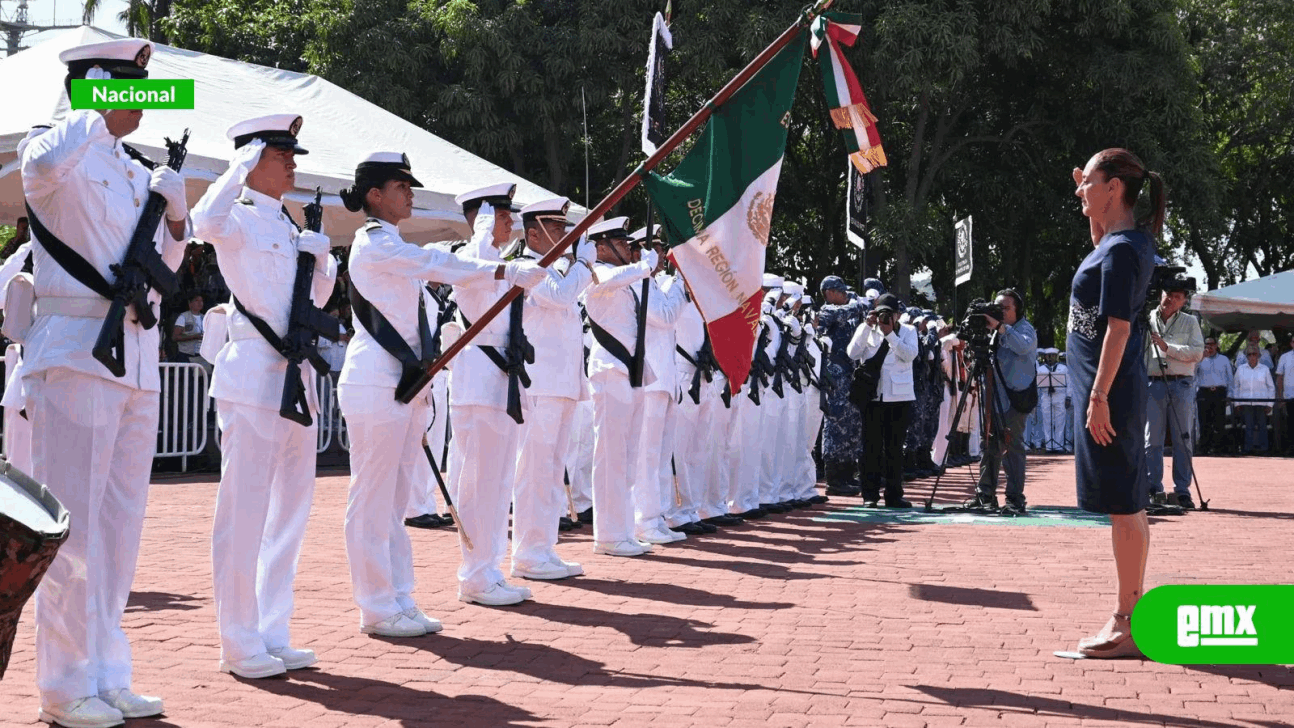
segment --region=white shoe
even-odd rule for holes
[[[568,576],[579,576],[585,573],[581,564],[574,562],[567,562],[558,558],[550,562],[563,568],[566,569]]]
[[[532,566],[519,566],[514,564],[511,571],[511,576],[535,580],[554,580],[563,579],[573,575],[562,562],[559,560],[547,562]]]
[[[399,613],[388,619],[372,625],[363,625],[360,629],[361,633],[390,637],[415,637],[427,634],[427,630],[423,625],[401,613]]]
[[[631,540],[616,542],[599,542],[594,544],[594,554],[631,557],[641,555],[650,551],[650,546],[631,539]]]
[[[431,634],[440,632],[444,628],[439,619],[430,618],[417,608],[414,607],[402,612],[405,617],[417,623],[423,627],[426,634]]]
[[[530,588],[523,585],[515,585],[505,580],[500,580],[499,585],[506,590],[520,594],[525,600],[529,600],[533,598],[533,594]]]
[[[99,694],[99,699],[105,703],[121,712],[124,718],[140,718],[160,715],[164,712],[163,701],[157,697],[137,695],[127,688],[107,691]]]
[[[220,664],[220,671],[251,679],[265,678],[283,674],[288,670],[283,661],[266,653],[262,653],[246,659],[234,661],[222,660]]]
[[[311,650],[299,650],[288,647],[268,651],[268,654],[282,661],[287,670],[296,670],[314,665],[318,661],[315,653]]]
[[[124,724],[124,717],[121,711],[109,705],[96,696],[92,696],[49,707],[42,707],[39,712],[39,721],[51,724],[55,723],[66,728],[111,728]]]
[[[501,581],[480,592],[467,592],[460,588],[458,598],[462,602],[479,604],[489,606],[503,606],[517,604],[527,599],[521,592],[508,589],[502,581]]]
[[[637,535],[638,540],[651,544],[666,544],[686,539],[686,535],[681,533],[659,528],[654,528],[642,532]]]

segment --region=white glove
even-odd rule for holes
[[[326,235],[307,230],[301,232],[298,237],[297,244],[297,249],[299,252],[312,254],[318,258],[329,254],[331,247],[331,241]]]
[[[86,80],[104,80],[112,78],[111,74],[97,66],[87,70],[85,77]]]
[[[263,139],[253,139],[235,152],[230,164],[230,169],[240,169],[240,179],[245,179],[247,174],[256,166],[266,145]]]
[[[590,266],[596,261],[597,254],[595,244],[588,240],[586,236],[581,236],[580,240],[576,243],[575,250],[576,260],[585,263]]]
[[[773,305],[771,301],[765,300],[762,304],[761,310],[763,315],[771,315],[773,311]]]
[[[169,221],[182,221],[188,217],[189,211],[186,196],[184,180],[178,173],[166,166],[159,166],[153,170],[149,184],[149,190],[163,196],[167,200],[166,216]]]
[[[654,271],[658,265],[659,259],[657,252],[653,249],[648,248],[642,252],[642,262],[648,263],[649,271]]]
[[[511,285],[521,287],[528,290],[540,284],[547,278],[548,270],[528,260],[515,260],[505,264],[504,278]]]
[[[474,233],[478,235],[485,231],[492,230],[494,225],[494,207],[487,202],[483,202],[480,206],[474,224]]]

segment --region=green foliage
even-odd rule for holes
[[[975,217],[975,277],[955,292],[959,305],[1009,284],[1022,289],[1045,344],[1062,334],[1071,275],[1089,246],[1069,172],[1104,147],[1127,146],[1164,175],[1170,187],[1170,236],[1160,253],[1183,241],[1204,260],[1213,285],[1238,279],[1246,262],[1265,272],[1294,266],[1294,165],[1290,155],[1294,86],[1294,17],[1283,0],[843,0],[836,9],[864,14],[864,34],[848,55],[874,108],[890,165],[873,173],[872,227],[866,274],[878,274],[904,295],[913,271],[930,268],[943,312],[952,314],[953,223],[968,214]],[[479,155],[580,202],[597,200],[642,160],[638,139],[650,19],[664,0],[250,0],[174,0],[164,27],[174,44],[271,66],[318,74]],[[856,279],[861,260],[844,235],[845,156],[822,96],[816,62],[802,73],[773,224],[768,268],[813,283],[830,272]],[[800,13],[806,0],[686,0],[674,16],[667,102],[671,126],[681,124]],[[637,190],[616,210],[641,223],[647,202]]]

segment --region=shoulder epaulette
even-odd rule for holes
[[[236,199],[237,203],[249,206],[253,206],[254,205],[253,201],[248,198],[241,197]]]
[[[380,222],[374,221],[370,221],[365,224],[363,229],[365,232],[381,229],[381,225]]]

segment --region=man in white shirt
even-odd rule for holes
[[[1294,453],[1294,406],[1289,402],[1294,399],[1294,339],[1290,340],[1290,350],[1281,355],[1276,369],[1277,415],[1283,410],[1283,415],[1286,419],[1284,433],[1287,452]]]
[[[308,153],[296,140],[303,121],[297,114],[278,114],[245,120],[228,129],[236,151],[228,169],[209,188],[194,209],[195,234],[217,250],[217,263],[232,293],[234,311],[227,316],[229,337],[215,358],[210,394],[216,399],[222,462],[212,535],[214,596],[221,641],[220,671],[246,678],[262,678],[313,665],[315,653],[290,647],[289,622],[293,608],[293,582],[313,496],[315,472],[318,402],[312,367],[301,367],[301,378],[311,422],[308,426],[280,415],[288,361],[277,346],[287,334],[300,252],[314,255],[311,299],[318,306],[330,297],[338,270],[326,235],[297,229],[281,200],[295,185],[295,155]],[[264,329],[281,341],[272,344]]]
[[[1259,352],[1259,363],[1273,371],[1277,363],[1272,360],[1271,354],[1267,351],[1262,330],[1250,330],[1245,342],[1237,353],[1234,360],[1234,368],[1238,369],[1247,363],[1247,353],[1250,348],[1257,348]]]
[[[643,251],[642,260],[634,263],[636,254],[629,242],[626,217],[617,217],[592,225],[587,236],[596,244],[597,260],[593,267],[593,284],[586,293],[586,311],[594,341],[590,351],[588,373],[594,408],[593,516],[595,553],[629,557],[650,553],[652,546],[635,538],[634,503],[631,495],[643,423],[644,401],[643,385],[656,379],[645,362],[644,330],[640,335],[638,311],[640,306],[662,307],[662,296],[650,296],[646,302],[641,301],[636,284],[650,276],[658,261],[655,251]],[[641,380],[631,371],[642,364]]]
[[[581,564],[561,560],[554,547],[558,539],[558,521],[568,509],[563,478],[576,405],[585,395],[586,379],[583,363],[583,328],[577,299],[592,282],[592,265],[596,258],[594,246],[584,239],[574,246],[575,261],[563,256],[553,263],[548,278],[527,293],[524,315],[526,333],[534,349],[534,363],[527,365],[531,383],[526,392],[528,412],[520,437],[513,497],[512,576],[551,581],[584,574]],[[570,200],[562,197],[530,204],[521,210],[525,248],[520,258],[538,261],[555,247],[565,233]]]
[[[848,347],[848,354],[876,375],[876,391],[864,411],[866,473],[869,477],[863,484],[863,498],[867,507],[878,507],[883,487],[885,508],[911,508],[911,503],[903,498],[903,443],[915,398],[911,362],[917,357],[918,347],[916,329],[898,322],[899,301],[892,293],[878,296],[870,313],[857,330]]]
[[[174,322],[172,334],[172,339],[176,344],[176,349],[190,361],[201,364],[199,350],[203,335],[202,325],[204,300],[202,294],[194,292],[188,297],[188,308],[177,316]]]
[[[1227,449],[1226,434],[1227,400],[1232,381],[1232,366],[1230,361],[1219,352],[1216,339],[1210,336],[1204,340],[1203,357],[1197,367],[1195,380],[1199,434],[1198,451],[1204,454],[1223,454]]]
[[[72,110],[50,127],[34,129],[17,149],[32,231],[36,316],[24,344],[23,380],[32,431],[32,472],[68,509],[73,526],[39,586],[35,599],[36,673],[43,721],[96,728],[119,725],[123,718],[162,714],[162,700],[133,694],[130,645],[120,625],[136,566],[159,420],[159,327],[140,324],[140,312],[129,310],[122,325],[122,375],[116,375],[91,354],[110,305],[111,284],[153,192],[166,199],[165,214],[152,242],[168,268],[178,269],[190,231],[183,178],[163,165],[150,171],[120,140],[139,128],[142,110]],[[152,44],[140,39],[124,39],[70,48],[58,56],[68,66],[65,88],[75,79],[146,79]],[[148,302],[155,316],[161,296],[150,290]]]

